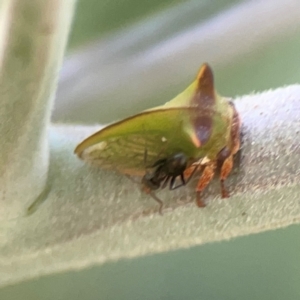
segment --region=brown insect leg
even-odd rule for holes
[[[151,189],[145,186],[144,187],[143,185],[141,190],[145,193],[151,196],[153,200],[154,200],[159,204],[159,208],[158,211],[160,215],[164,215],[162,214],[163,204],[162,200],[159,199]]]
[[[186,170],[185,168],[184,174],[184,178],[190,178],[193,173],[195,172],[195,167],[193,166],[188,167]]]
[[[163,215],[162,211],[163,207],[163,202],[153,193],[151,192],[149,193],[152,198],[159,204],[159,208],[158,211],[160,215]]]
[[[196,190],[197,197],[196,199],[196,203],[198,207],[205,207],[206,205],[201,198],[201,193],[206,187],[209,184],[213,177],[215,172],[215,164],[213,163],[209,163],[211,164],[206,165],[200,178],[197,185]]]
[[[225,187],[224,182],[229,175],[232,169],[233,165],[233,157],[231,154],[229,157],[225,159],[222,165],[221,169],[220,178],[221,190],[222,198],[228,198],[230,195],[228,191]]]
[[[222,163],[221,168],[220,178],[221,190],[222,198],[227,198],[230,196],[229,193],[225,187],[224,183],[226,179],[229,175],[233,167],[233,155],[237,153],[240,147],[240,129],[241,123],[240,118],[235,108],[234,104],[231,101],[230,103],[233,109],[233,119],[231,127],[231,132],[230,134],[231,142],[229,147],[225,147],[219,152],[218,156],[218,160]]]

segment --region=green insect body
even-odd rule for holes
[[[212,179],[218,160],[222,163],[220,177],[223,197],[227,197],[228,193],[224,186],[224,181],[231,171],[233,155],[239,150],[240,140],[239,141],[240,121],[239,116],[232,102],[225,98],[218,95],[214,90],[213,75],[212,71],[208,64],[204,64],[201,68],[195,81],[184,91],[166,104],[146,110],[138,114],[110,125],[90,136],[77,146],[75,152],[81,159],[94,164],[98,164],[103,168],[113,169],[126,174],[144,176],[146,171],[145,160],[145,149],[147,153],[147,166],[154,166],[159,160],[166,159],[182,152],[188,159],[186,166],[188,174],[195,164],[203,165],[204,169],[196,189],[198,206],[205,206],[200,194]]]

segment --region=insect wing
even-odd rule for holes
[[[196,148],[191,138],[189,124],[189,107],[161,109],[143,112],[134,116],[110,125],[91,136],[78,145],[74,152],[83,160],[98,164],[103,168],[115,169],[119,171],[133,175],[139,175],[144,173],[145,169],[145,152],[147,149],[147,165],[150,166],[155,163],[158,159],[167,157],[177,152],[183,152],[191,158]]]

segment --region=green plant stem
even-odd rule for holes
[[[208,205],[203,210],[195,206],[195,188],[197,177],[185,187],[174,191],[164,190],[157,195],[164,201],[164,216],[157,214],[157,203],[150,197],[140,192],[139,185],[135,185],[123,175],[94,166],[90,166],[81,161],[72,153],[77,143],[90,134],[98,130],[98,126],[90,127],[68,126],[52,126],[50,133],[51,161],[49,175],[50,190],[45,196],[45,201],[28,217],[0,223],[0,286],[46,274],[82,268],[115,260],[185,248],[210,242],[224,240],[286,226],[300,222],[300,206],[299,202],[300,184],[300,145],[299,141],[300,115],[300,86],[296,85],[254,95],[244,96],[234,101],[243,121],[243,141],[240,162],[225,184],[231,192],[230,199],[221,199],[219,182],[215,180],[204,194]]]
[[[49,154],[47,132],[54,94],[56,87],[58,71],[60,68],[73,13],[74,0],[5,0],[0,7],[1,20],[0,53],[0,93],[1,97],[0,108],[0,202],[0,219],[9,219],[25,214],[28,206],[42,193],[46,186],[49,161]]]

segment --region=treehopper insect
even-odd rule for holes
[[[233,156],[240,148],[240,119],[234,105],[229,99],[219,96],[214,89],[213,72],[208,64],[203,64],[197,76],[196,80],[181,93],[164,105],[152,108],[130,117],[107,126],[86,139],[76,147],[75,152],[79,158],[104,168],[117,170],[122,173],[132,176],[142,176],[142,185],[144,190],[153,195],[152,191],[164,187],[169,181],[171,189],[177,176],[181,176],[182,185],[185,185],[185,175],[188,179],[200,165],[204,169],[201,175],[196,188],[196,202],[199,207],[206,206],[200,195],[213,178],[218,162],[221,166],[220,177],[222,198],[230,196],[223,183],[230,173],[233,165]],[[179,153],[186,161],[172,171],[168,170],[170,161],[177,162],[176,157]],[[147,160],[149,165],[153,167],[152,173],[147,173],[144,164],[145,148],[147,152]],[[154,196],[155,200],[161,203],[161,200]]]

